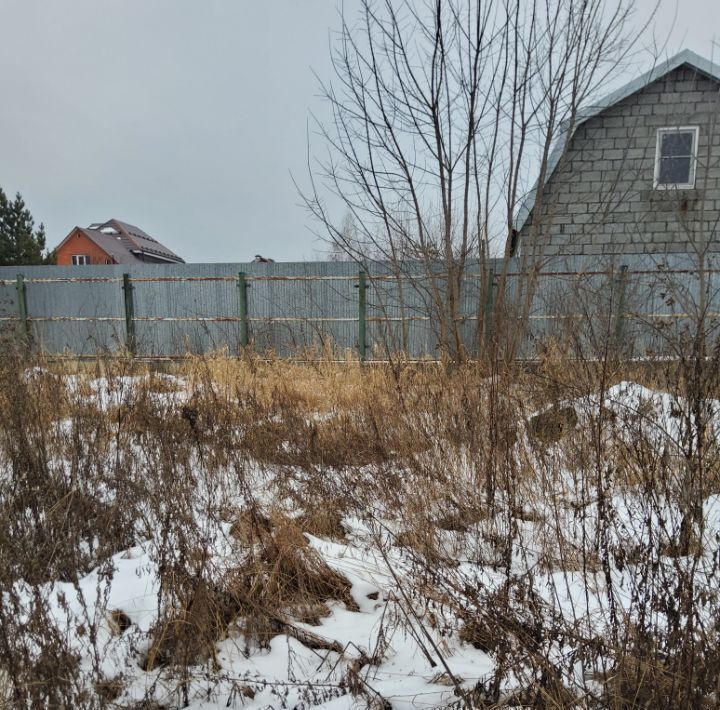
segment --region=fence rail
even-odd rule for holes
[[[0,268],[0,321],[5,331],[23,343],[51,354],[67,353],[81,355],[127,348],[144,357],[167,357],[226,348],[235,353],[246,347],[286,354],[330,342],[339,350],[354,349],[360,358],[386,358],[391,352],[402,351],[413,359],[438,357],[439,322],[437,294],[444,292],[447,276],[440,267],[427,274],[421,264],[390,265],[319,262],[299,264],[234,264]],[[549,263],[532,276],[536,288],[527,313],[528,329],[521,355],[533,358],[547,337],[575,336],[584,348],[611,338],[638,355],[662,351],[663,344],[696,319],[700,280],[690,255],[675,254],[657,258],[646,256],[615,257],[615,261],[568,258]],[[463,276],[457,320],[466,349],[471,353],[478,347],[478,333],[490,333],[502,264],[494,261],[486,272],[474,262]],[[513,260],[505,270],[505,304],[521,301],[529,279],[521,264]],[[704,274],[707,322],[720,320],[720,299],[713,287],[720,265],[711,260]],[[490,289],[483,281],[491,274]]]

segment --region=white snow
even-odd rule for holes
[[[388,699],[394,709],[439,707],[459,700],[447,675],[448,669],[466,690],[489,678],[495,665],[491,656],[458,639],[458,619],[448,610],[436,609],[420,593],[409,600],[403,585],[416,573],[412,558],[387,531],[399,529],[387,510],[381,522],[350,517],[343,520],[348,540],[341,542],[306,535],[308,542],[329,566],[346,576],[359,611],[349,611],[341,601],[328,603],[329,613],[316,627],[297,623],[298,627],[340,644],[344,653],[313,650],[283,633],[271,639],[268,648],[253,647],[246,653],[247,641],[231,627],[228,637],[217,643],[217,669],[208,664],[190,669],[190,679],[184,689],[173,666],[146,672],[140,666],[159,612],[158,540],[149,539],[116,555],[75,584],[57,582],[42,589],[52,606],[53,617],[83,657],[83,666],[88,675],[92,668],[92,650],[88,637],[79,631],[92,618],[101,619],[98,642],[102,670],[107,678],[123,677],[125,685],[118,707],[149,696],[161,703],[181,706],[186,692],[190,708],[223,708],[314,707],[332,709],[363,707],[367,700],[351,695],[343,684],[351,665],[361,657],[381,656],[380,663],[365,665],[359,672],[368,694]],[[538,514],[537,520],[519,522],[512,555],[512,575],[531,580],[548,613],[558,614],[570,623],[599,635],[611,623],[607,597],[611,591],[619,614],[633,614],[632,593],[639,583],[631,560],[610,570],[611,590],[605,571],[601,567],[553,569],[543,562],[548,546],[559,535],[571,546],[598,534],[598,501],[583,500],[581,514],[574,504],[583,498],[583,482],[575,471],[567,470],[564,490],[537,491],[537,499],[528,502]],[[677,443],[681,436],[677,402],[669,396],[626,381],[610,389],[601,404],[620,420],[638,423],[653,441]],[[440,531],[440,546],[448,561],[442,573],[453,586],[444,588],[446,595],[468,587],[491,592],[506,580],[505,572],[490,562],[480,523],[468,532]],[[668,501],[660,520],[656,510],[649,511],[641,493],[624,492],[609,501],[614,512],[608,543],[620,549],[649,545],[648,535],[664,527],[677,530],[681,513]],[[196,512],[197,525],[211,548],[213,567],[219,575],[236,561],[237,554],[226,523],[211,514],[209,506]],[[105,409],[127,403],[135,391],[133,378],[97,379],[87,394],[77,378],[67,378],[75,397],[91,399]],[[710,495],[704,503],[704,555],[695,574],[718,582],[713,566],[720,535],[720,495]],[[689,571],[690,559],[659,557],[657,563],[671,580],[682,570]],[[108,615],[120,609],[133,623],[123,635],[113,633]],[[152,393],[152,397],[171,406],[184,401],[188,396],[179,380],[179,391]],[[570,403],[585,420],[597,411],[599,402],[590,398]],[[549,653],[561,658],[569,642],[557,641]],[[258,484],[257,499],[267,496],[268,476]],[[28,599],[34,590],[18,581]],[[198,490],[198,503],[203,502],[203,490]],[[480,611],[491,616],[492,608]]]

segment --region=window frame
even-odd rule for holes
[[[653,187],[657,190],[688,190],[695,188],[699,134],[699,126],[666,126],[657,129]],[[687,133],[692,133],[693,139],[690,160],[689,182],[685,183],[659,183],[660,172],[662,139],[665,134],[680,133]]]
[[[71,263],[75,266],[90,265],[90,259],[89,255],[83,254],[72,254],[71,257]]]

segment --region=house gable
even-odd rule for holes
[[[714,226],[720,216],[720,129],[715,126],[720,115],[720,75],[711,74],[711,64],[686,51],[666,64],[663,74],[657,70],[628,85],[581,115],[577,129],[561,141],[550,162],[550,176],[543,189],[541,208],[537,216],[530,211],[536,197],[533,192],[518,214],[516,225],[521,252],[539,256],[685,252],[705,248],[720,250]],[[661,128],[697,128],[697,168],[694,183],[690,189],[657,189],[655,185],[658,132]]]
[[[76,227],[57,248],[55,251],[57,265],[75,265],[73,257],[84,257],[87,265],[98,265],[115,263],[111,255],[92,240],[85,232],[82,228]]]

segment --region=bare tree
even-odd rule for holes
[[[579,108],[626,56],[628,44],[626,25],[632,0],[503,0],[497,3],[468,0],[362,0],[357,18],[345,17],[332,56],[336,79],[322,83],[322,92],[332,108],[332,122],[317,125],[328,152],[310,166],[311,186],[303,199],[319,222],[321,236],[361,262],[375,259],[389,262],[427,300],[442,356],[460,361],[474,345],[490,345],[483,333],[483,308],[490,285],[491,256],[499,255],[497,314],[507,307],[505,292],[514,243],[513,222],[518,203],[530,192],[536,203],[542,201],[542,190],[528,191],[528,178],[539,173],[539,184],[544,184],[551,148],[563,131],[572,130]],[[331,194],[340,199],[356,225],[351,237],[329,212],[325,199]],[[469,313],[464,283],[472,276],[479,279],[480,288],[475,290],[476,316]],[[463,321],[477,319],[477,340],[463,337]],[[516,293],[517,302],[528,303],[534,284],[528,278],[525,291]],[[534,265],[526,258],[521,266],[529,273]]]
[[[353,261],[354,257],[353,252],[348,250],[344,245],[354,243],[356,239],[356,229],[353,216],[351,212],[347,212],[339,228],[339,233],[341,238],[329,242],[328,246],[327,257],[328,261],[336,262]]]

